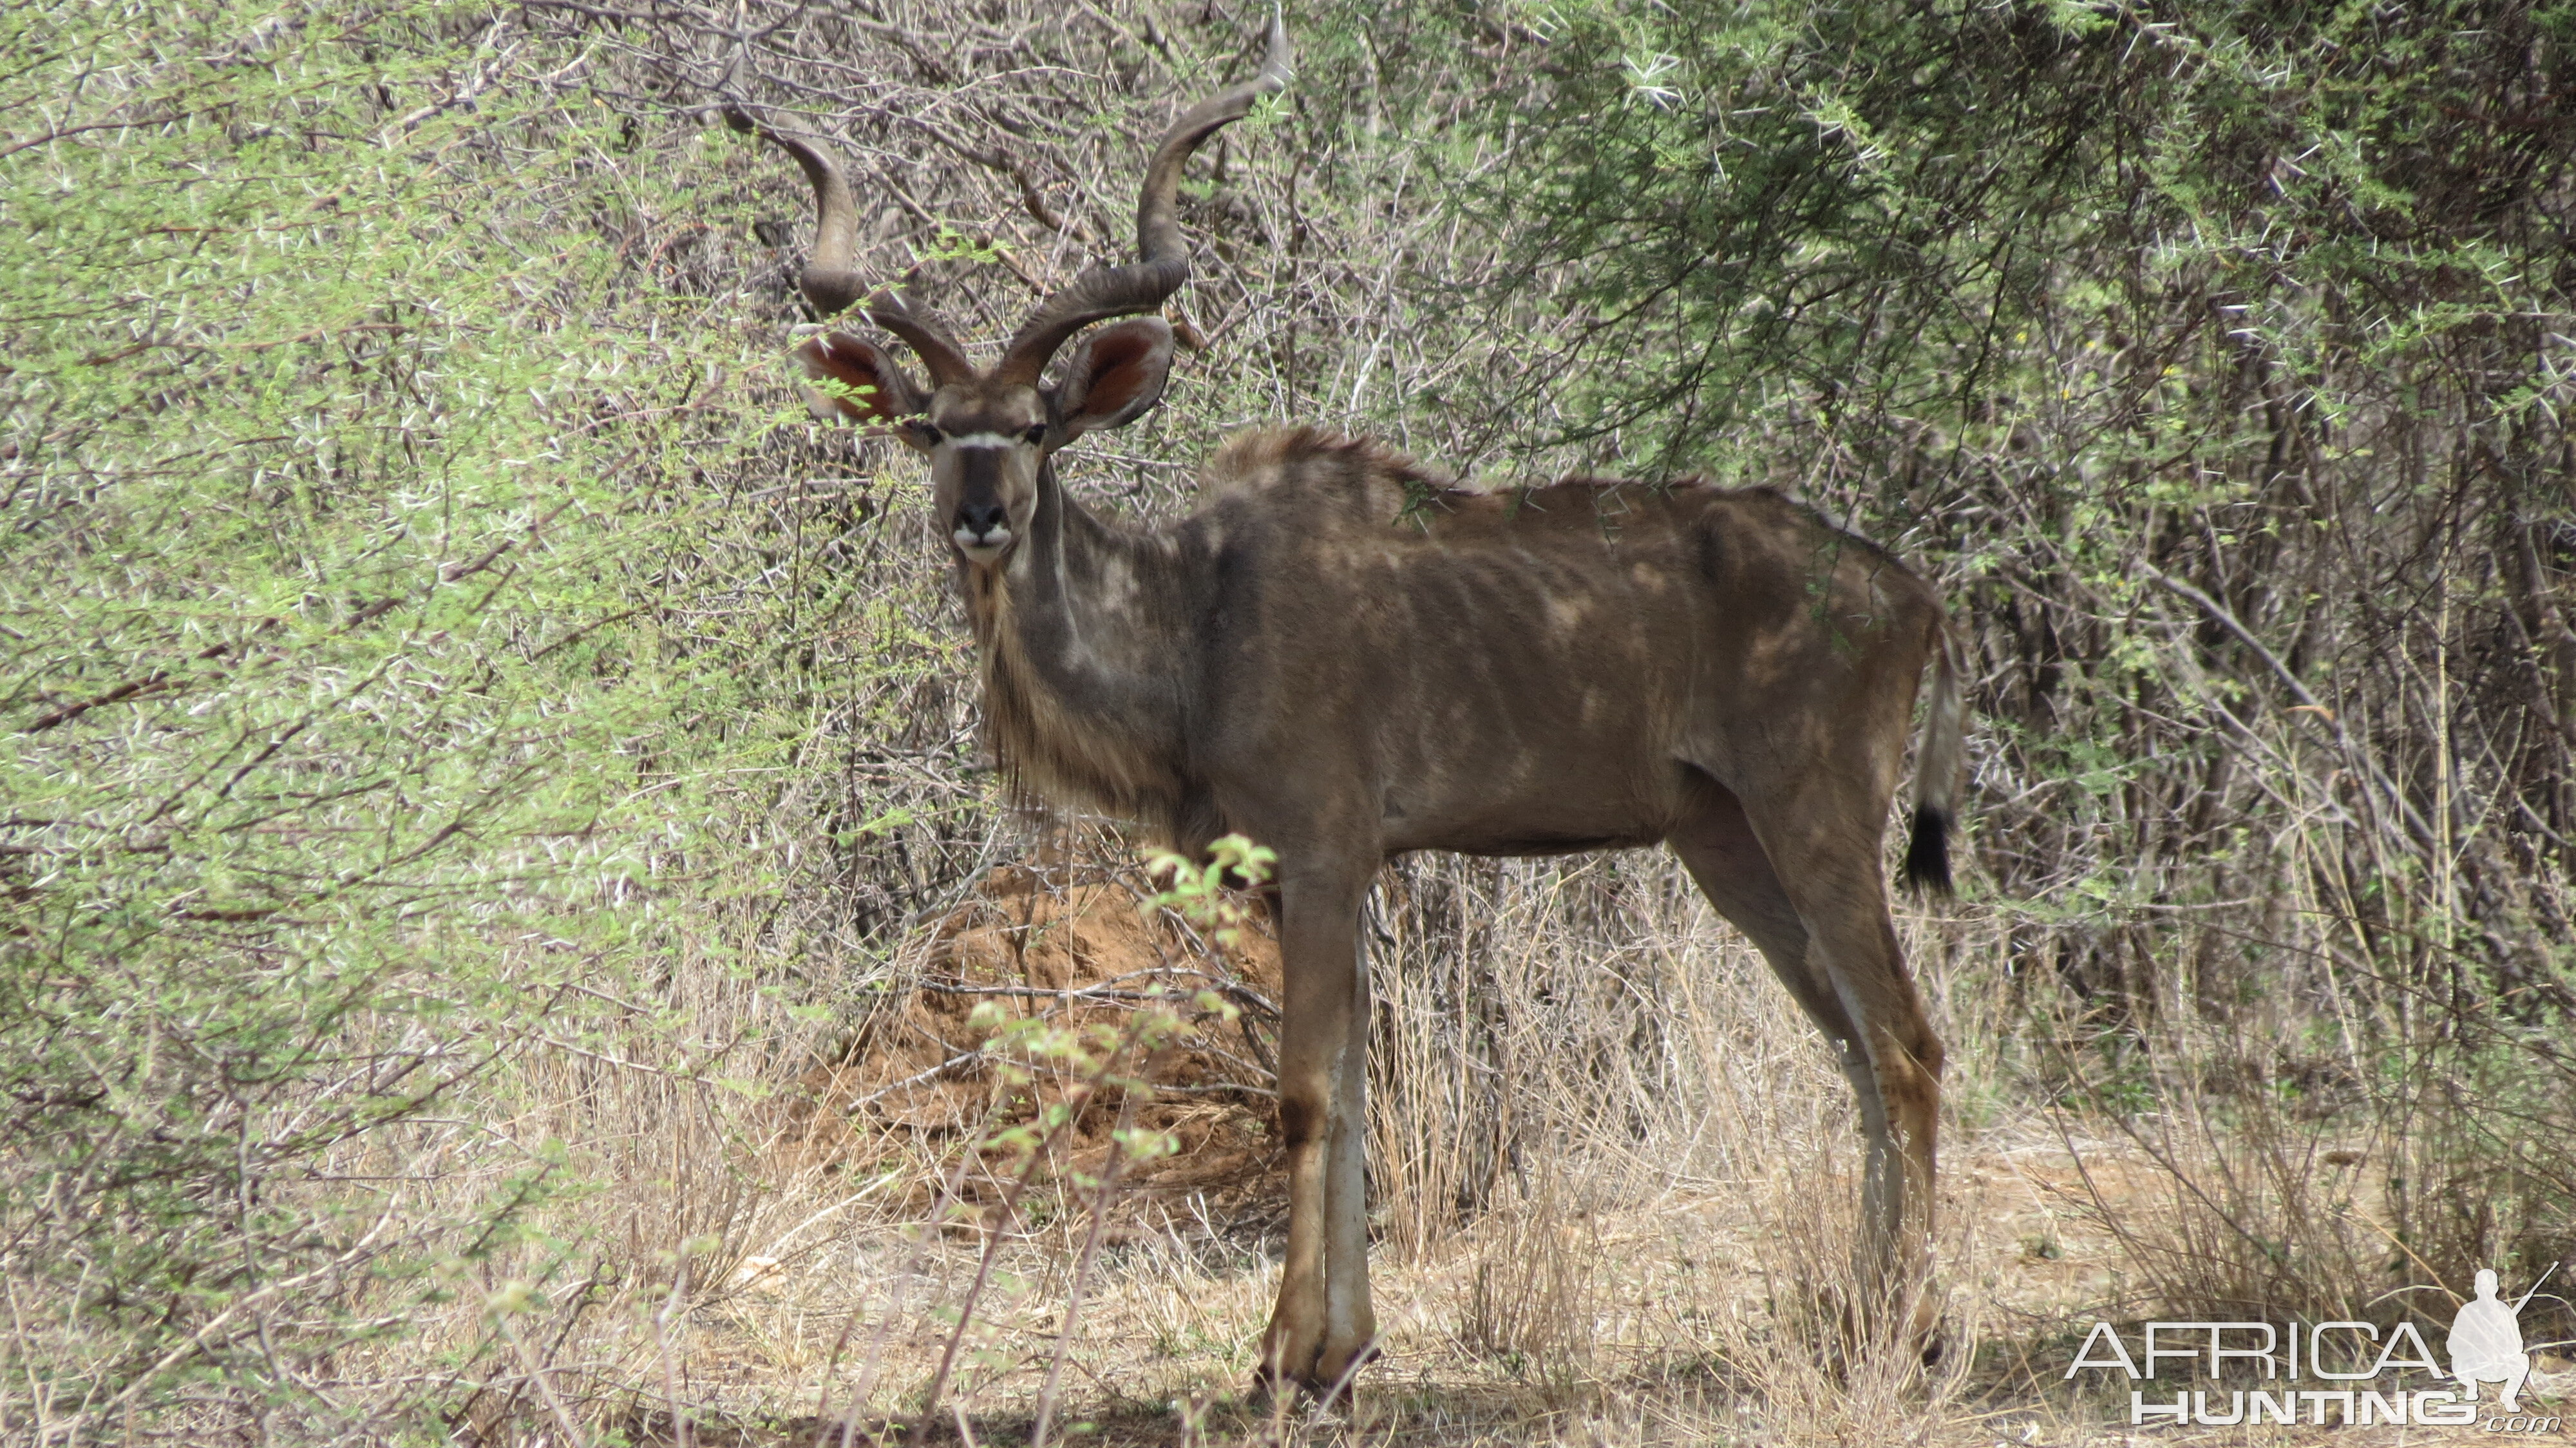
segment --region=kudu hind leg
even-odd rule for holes
[[[1279,1294],[1261,1344],[1264,1381],[1298,1383],[1320,1392],[1342,1378],[1375,1334],[1366,1275],[1365,1158],[1365,1075],[1367,987],[1358,952],[1358,914],[1368,879],[1308,875],[1282,880],[1280,916],[1285,997],[1279,1073],[1280,1117],[1289,1178],[1289,1226]]]
[[[1852,1085],[1867,1146],[1857,1277],[1874,1296],[1918,1292],[1928,1280],[1940,1046],[1903,971],[1874,857],[1861,861],[1816,860],[1791,829],[1772,831],[1802,868],[1779,871],[1737,796],[1711,782],[1702,787],[1702,805],[1670,842],[1714,906],[1754,941],[1793,996],[1835,1045],[1843,1072]],[[1928,1296],[1918,1298],[1914,1329],[1927,1344],[1932,1324]],[[1785,816],[1806,822],[1818,817],[1809,809]],[[1801,881],[1793,892],[1784,874]]]
[[[1867,1181],[1882,1180],[1898,1157],[1879,1089],[1860,1030],[1854,1025],[1818,954],[1810,953],[1806,929],[1734,795],[1710,784],[1707,804],[1668,841],[1714,908],[1754,943],[1784,987],[1833,1046],[1839,1066],[1853,1089],[1867,1150]],[[1883,1216],[1892,1196],[1864,1185],[1864,1261],[1873,1258],[1894,1227]]]
[[[1703,784],[1704,806],[1667,840],[1712,906],[1760,950],[1777,977],[1846,1061],[1860,1058],[1860,1040],[1821,966],[1809,957],[1806,929],[1734,795],[1711,782]]]
[[[1845,1066],[1860,1100],[1870,1146],[1863,1186],[1862,1291],[1883,1302],[1911,1305],[1905,1324],[1929,1357],[1939,1351],[1933,1333],[1938,1314],[1931,1287],[1940,1077],[1944,1053],[1899,952],[1879,862],[1874,854],[1862,860],[1809,860],[1785,865],[1781,877],[1809,930],[1811,962],[1820,963],[1854,1029],[1860,1050],[1846,1056]]]

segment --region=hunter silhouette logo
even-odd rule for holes
[[[2530,1377],[2531,1357],[2524,1350],[2519,1321],[2521,1311],[2539,1289],[2539,1280],[2509,1308],[2497,1297],[2498,1277],[2494,1271],[2481,1269],[2475,1276],[2476,1296],[2462,1305],[2455,1318],[2446,1345],[2467,1401],[2476,1402],[2479,1382],[2503,1383],[2500,1404],[2506,1415],[2519,1413],[2518,1395]]]
[[[2141,1350],[2133,1357],[2118,1328],[2096,1321],[2064,1375],[2069,1381],[2086,1369],[2122,1371],[2132,1382],[2194,1376],[2214,1381],[2229,1369],[2263,1380],[2263,1388],[2176,1392],[2169,1400],[2132,1388],[2129,1422],[2216,1425],[2276,1423],[2466,1425],[2479,1421],[2479,1384],[2498,1383],[2500,1413],[2484,1422],[2490,1432],[2556,1434],[2562,1419],[2524,1415],[2521,1397],[2530,1382],[2534,1360],[2522,1334],[2521,1313],[2556,1270],[2555,1263],[2512,1303],[2500,1299],[2498,1273],[2482,1269],[2475,1274],[2475,1294],[2457,1309],[2445,1344],[2448,1373],[2414,1323],[2401,1321],[2385,1333],[2370,1322],[2153,1321],[2144,1323]],[[2451,1386],[2412,1389],[2383,1375],[2410,1369]],[[2177,1374],[2175,1359],[2192,1364]]]

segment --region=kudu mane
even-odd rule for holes
[[[1185,838],[1211,839],[1222,830],[1191,831],[1182,680],[1176,677],[1165,706],[1108,729],[1042,669],[1023,632],[1024,621],[1000,577],[969,575],[965,580],[968,612],[978,646],[984,737],[1017,803],[1076,804],[1141,824],[1160,839],[1179,845]],[[1122,520],[1090,518],[1085,521],[1132,555],[1169,564],[1167,541]],[[1178,582],[1167,568],[1151,569],[1160,585]],[[1179,609],[1153,611],[1178,616]]]

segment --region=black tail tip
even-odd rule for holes
[[[1913,891],[1948,894],[1953,890],[1948,843],[1951,822],[1945,812],[1929,807],[1918,807],[1914,815],[1910,842],[1903,868],[1904,881]]]

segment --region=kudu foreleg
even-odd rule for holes
[[[1288,1238],[1279,1295],[1262,1344],[1262,1375],[1274,1384],[1292,1382],[1320,1391],[1340,1381],[1369,1345],[1376,1331],[1367,1288],[1365,1189],[1365,1094],[1369,994],[1358,946],[1358,916],[1370,875],[1351,870],[1286,875],[1281,886],[1281,933],[1285,994],[1279,1077],[1280,1124],[1287,1159],[1290,1203]]]

